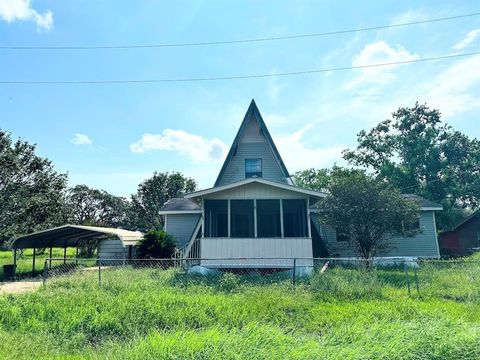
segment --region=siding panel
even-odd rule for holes
[[[167,218],[165,231],[172,235],[176,238],[178,242],[178,246],[181,247],[188,243],[192,235],[199,218],[200,218],[200,214],[170,214],[166,216]]]
[[[126,252],[127,250],[123,246],[121,240],[117,239],[105,239],[99,241],[97,252],[98,258],[105,259],[123,259],[129,256]]]
[[[420,215],[420,221],[421,233],[411,237],[396,237],[392,239],[392,243],[393,249],[379,256],[400,257],[439,257],[438,245],[434,215],[434,211],[423,211]],[[319,223],[318,218],[312,213],[312,219],[320,234],[326,243],[327,248],[331,256],[336,257],[355,257],[358,256],[347,242],[336,242],[336,231]]]

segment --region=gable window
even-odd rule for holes
[[[205,200],[205,237],[228,237],[228,204],[227,200]]]
[[[257,237],[281,237],[280,209],[280,200],[256,200],[257,208]]]
[[[258,158],[256,159],[245,159],[245,178],[258,177],[262,177],[262,159]]]
[[[230,204],[231,218],[230,217],[231,225],[231,237],[243,238],[250,237],[254,237],[254,200],[231,200]]]
[[[282,199],[283,205],[283,213],[284,233],[284,237],[307,237],[307,219],[306,215],[307,211],[306,206],[306,200],[300,199]]]

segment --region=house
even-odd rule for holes
[[[313,257],[340,256],[338,257],[355,256],[345,239],[336,236],[335,231],[320,224],[315,214],[317,202],[327,194],[295,186],[254,101],[252,100],[213,187],[187,194],[182,198],[176,198],[167,202],[159,213],[165,216],[165,230],[177,238],[180,248],[179,257],[202,259],[201,264],[210,267],[234,267],[243,266],[274,267],[291,266],[294,257],[300,266],[311,266]],[[394,239],[396,247],[387,256],[439,257],[434,211],[442,209],[440,205],[418,198],[422,203],[422,210],[419,220],[420,232],[417,236]]]
[[[474,251],[480,249],[480,210],[473,213],[461,221],[451,230],[440,233],[439,237],[440,249],[442,256],[464,256],[469,255]]]

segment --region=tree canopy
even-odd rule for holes
[[[328,195],[318,202],[318,215],[321,222],[336,230],[337,238],[344,237],[361,258],[370,259],[393,248],[391,240],[393,236],[404,235],[407,230],[409,234],[413,234],[420,208],[416,202],[405,198],[398,190],[386,182],[358,171],[354,171],[345,176],[333,177],[328,187]]]
[[[60,225],[66,222],[68,214],[65,198],[67,186],[67,175],[56,172],[50,161],[35,154],[36,147],[23,140],[12,141],[10,134],[0,129],[0,245],[10,242],[16,236],[54,226]]]
[[[77,185],[68,190],[68,203],[72,218],[73,224],[112,227],[127,227],[129,222],[128,218],[130,205],[125,198],[113,195],[103,190],[90,188],[86,185]]]
[[[383,121],[369,131],[362,130],[358,135],[358,145],[356,149],[344,151],[344,157],[350,164],[368,169],[381,179],[388,181],[405,193],[413,193],[440,203],[444,206],[444,211],[439,213],[437,221],[439,230],[451,227],[464,215],[463,209],[474,210],[480,206],[480,142],[476,139],[472,139],[442,122],[440,112],[418,102],[411,108],[400,108],[392,114],[392,118]]]
[[[161,173],[155,172],[152,177],[142,182],[138,187],[136,194],[132,195],[131,199],[132,209],[132,221],[139,230],[148,230],[161,229],[163,226],[163,217],[157,213],[165,202],[172,198],[180,197],[185,193],[191,192],[195,190],[197,186],[196,181],[192,178],[186,177],[179,172],[167,173],[169,172]]]

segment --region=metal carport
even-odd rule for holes
[[[50,259],[52,256],[52,247],[64,248],[64,261],[66,261],[66,249],[69,247],[76,247],[76,256],[78,256],[78,246],[80,241],[94,239],[100,240],[115,237],[119,239],[124,247],[129,246],[130,250],[143,236],[142,232],[124,230],[124,229],[100,227],[76,225],[64,225],[59,227],[44,230],[18,237],[12,244],[13,252],[14,268],[16,268],[17,253],[17,249],[33,249],[32,272],[35,270],[35,250],[41,248],[50,248]]]

